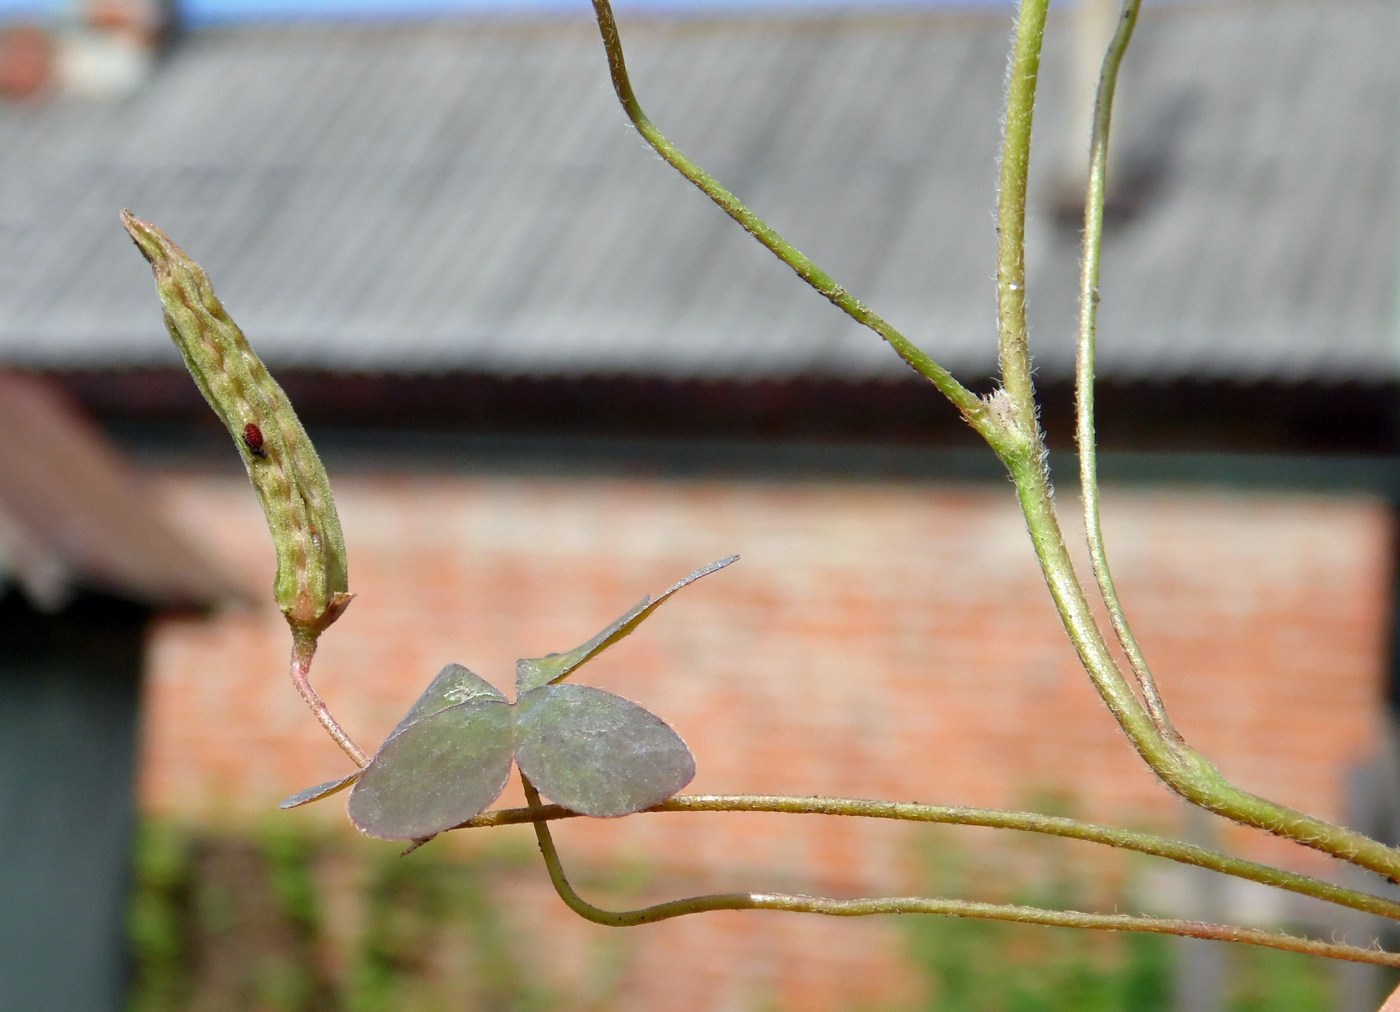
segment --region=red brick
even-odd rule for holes
[[[744,562],[685,591],[632,638],[580,672],[580,680],[634,697],[672,722],[698,753],[696,790],[842,794],[1010,808],[1054,796],[1078,815],[1132,825],[1175,826],[1182,808],[1144,769],[1091,689],[1051,608],[1007,487],[485,477],[360,473],[336,480],[357,600],[326,637],[312,677],[346,726],[368,746],[385,733],[442,664],[457,660],[508,690],[515,657],[575,646],[646,593],[656,593],[696,566],[737,550]],[[1243,787],[1336,819],[1348,769],[1375,749],[1389,596],[1389,512],[1363,499],[1162,491],[1109,493],[1105,523],[1125,602],[1181,730]],[[151,641],[141,792],[147,809],[222,822],[263,815],[284,794],[349,769],[286,682],[286,629],[269,602],[254,611],[161,622]],[[665,815],[567,827],[566,849],[583,866],[633,859],[654,865],[661,894],[669,871],[714,887],[912,893],[927,885],[908,878],[921,841],[959,839],[995,855],[988,833],[756,815]],[[730,1007],[771,997],[783,1008],[848,1008],[912,993],[895,926],[738,914],[690,919],[629,934],[629,980],[687,965],[687,1007]],[[254,499],[239,479],[171,472],[163,482],[176,515],[261,596],[271,583],[272,555]],[[1245,830],[1229,836],[1246,854],[1316,871],[1323,860]],[[282,818],[342,820],[338,800]],[[591,927],[551,928],[591,938]]]

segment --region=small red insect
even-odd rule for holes
[[[243,433],[243,441],[251,453],[258,458],[266,458],[267,454],[264,448],[264,438],[260,429],[257,425],[250,423],[245,426]]]

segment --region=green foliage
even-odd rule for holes
[[[1314,962],[1289,953],[1249,949],[1229,952],[1233,972],[1232,1012],[1314,1012],[1333,1008],[1333,997],[1326,978]],[[1396,983],[1391,978],[1389,987]]]
[[[1167,936],[1139,934],[1104,935],[1059,928],[1040,928],[995,921],[958,922],[940,917],[908,920],[909,953],[926,981],[928,1008],[946,1012],[1167,1012],[1175,1007],[1174,981],[1180,942]],[[1248,947],[1231,947],[1227,953],[1228,998],[1223,1008],[1233,1012],[1328,1012],[1334,1007],[1329,965],[1293,954]]]
[[[131,1012],[165,1012],[254,1008],[287,1012],[486,1008],[508,1012],[531,1012],[560,1007],[559,997],[530,970],[528,939],[517,937],[488,887],[515,871],[529,856],[500,852],[469,860],[425,853],[413,861],[346,848],[341,840],[276,825],[251,838],[198,835],[155,820],[142,826],[129,924],[136,974],[130,1004]]]
[[[187,925],[190,919],[189,906],[191,859],[188,838],[167,823],[148,820],[141,825],[135,852],[136,887],[128,910],[127,926],[138,969],[132,996],[132,1009],[152,1011],[179,1008],[184,996],[189,958]]]
[[[1088,932],[987,920],[912,917],[904,922],[908,957],[924,979],[927,1008],[948,1012],[1167,1012],[1177,1007],[1175,992],[1182,942],[1167,935]],[[1015,902],[1039,906],[1078,907],[1092,894],[1103,893],[1104,869],[1074,864],[1058,841],[1026,836],[1000,842],[990,850],[965,851],[939,848],[922,854],[930,892],[956,893],[971,885],[985,893],[989,882],[999,883]],[[1334,1003],[1331,964],[1290,953],[1245,946],[1228,946],[1219,951],[1225,960],[1223,1009],[1232,1012],[1330,1012]],[[1121,874],[1109,872],[1108,878],[1128,887]],[[1131,878],[1131,865],[1123,870]]]
[[[958,922],[932,917],[910,922],[910,951],[927,982],[928,1008],[948,1012],[1047,1012],[1072,1009],[1081,1012],[1139,1012],[1171,1008],[1171,940],[1156,935],[1103,936],[1059,928],[1044,929],[995,921]]]
[[[519,1012],[608,1007],[622,998],[618,990],[628,964],[626,934],[607,933],[582,965],[573,965],[566,994],[542,971],[534,941],[512,923],[510,899],[517,875],[534,865],[530,853],[512,848],[466,858],[445,849],[402,861],[396,851],[369,852],[338,837],[273,825],[251,838],[196,835],[165,822],[148,821],[142,827],[129,921],[136,973],[131,1012],[174,1012],[254,1008],[284,1012],[390,1012],[463,1008]],[[1108,934],[980,920],[905,918],[908,959],[925,980],[926,1008],[946,1012],[1163,1012],[1172,1008],[1177,941],[1158,935]],[[1328,963],[1251,947],[1227,948],[1230,1012],[1322,1012],[1330,1008]],[[1056,870],[1049,882],[1021,891],[1021,900],[1074,904],[1084,899],[1079,884]],[[645,867],[601,869],[608,891],[631,892],[648,876]],[[935,856],[940,886],[965,877],[958,853],[942,850]]]

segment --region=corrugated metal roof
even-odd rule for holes
[[[0,107],[0,359],[55,368],[172,363],[145,265],[123,236],[115,214],[125,205],[166,229],[207,266],[226,302],[270,363],[338,369],[540,375],[624,374],[663,377],[902,376],[904,368],[882,344],[812,293],[648,151],[626,123],[612,96],[595,31],[589,23],[466,21],[399,27],[295,26],[191,33],[141,93],[122,103]],[[1122,378],[1395,379],[1400,373],[1394,310],[1400,233],[1400,6],[1389,0],[1282,2],[1149,12],[1133,45],[1117,137],[1154,183],[1138,216],[1109,238],[1100,353],[1105,374]],[[905,16],[623,24],[634,80],[647,111],[682,146],[847,286],[955,370],[984,374],[993,366],[993,195],[999,112],[1009,14],[932,12]],[[1029,250],[1035,350],[1042,375],[1070,371],[1077,238],[1041,206],[1032,210]],[[1063,133],[1067,22],[1053,26],[1037,128],[1045,196]]]
[[[0,587],[14,581],[38,607],[58,607],[79,589],[99,591],[154,607],[200,607],[244,596],[213,564],[163,521],[118,451],[43,382],[17,374],[0,372]]]

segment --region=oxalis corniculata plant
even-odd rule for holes
[[[419,845],[442,831],[532,823],[551,882],[566,905],[589,921],[627,927],[713,910],[764,909],[843,916],[922,913],[1224,940],[1400,968],[1400,953],[1227,924],[926,897],[841,899],[754,891],[693,896],[630,910],[605,910],[580,897],[567,878],[547,823],[576,816],[615,817],[640,813],[780,812],[992,827],[1076,839],[1177,861],[1400,922],[1400,902],[1157,835],[1034,813],[841,798],[678,794],[695,773],[689,749],[667,724],[632,702],[597,689],[562,682],[589,660],[625,636],[681,587],[735,561],[734,556],[698,569],[654,600],[645,599],[585,644],[566,653],[518,661],[515,701],[456,663],[444,667],[374,755],[363,751],[331,715],[308,681],[316,641],[350,604],[344,543],[326,474],[290,404],[218,301],[202,269],[156,227],[123,211],[123,223],[154,270],[168,328],[197,384],[235,440],[264,509],[278,556],[274,595],[292,630],[291,679],[319,721],[354,763],[353,772],[285,799],[287,809],[349,789],[349,817],[367,835]],[[1048,0],[1022,0],[1015,24],[1007,83],[997,211],[999,387],[980,397],[802,254],[666,139],[645,115],[631,87],[610,0],[592,0],[614,88],[629,119],[654,150],[820,294],[877,335],[944,396],[1002,461],[1011,477],[1045,581],[1082,665],[1118,725],[1156,776],[1184,800],[1209,811],[1400,883],[1400,849],[1250,793],[1228,781],[1175,730],[1119,603],[1102,538],[1095,451],[1094,396],[1097,292],[1111,108],[1119,67],[1135,27],[1141,0],[1126,0],[1103,64],[1094,112],[1085,208],[1076,381],[1080,484],[1093,581],[1078,576],[1063,539],[1038,421],[1026,319],[1024,228],[1031,132]],[[484,811],[502,790],[513,763],[520,768],[527,807]],[[1094,599],[1104,602],[1110,629],[1093,618]],[[1128,661],[1115,660],[1110,633]]]

